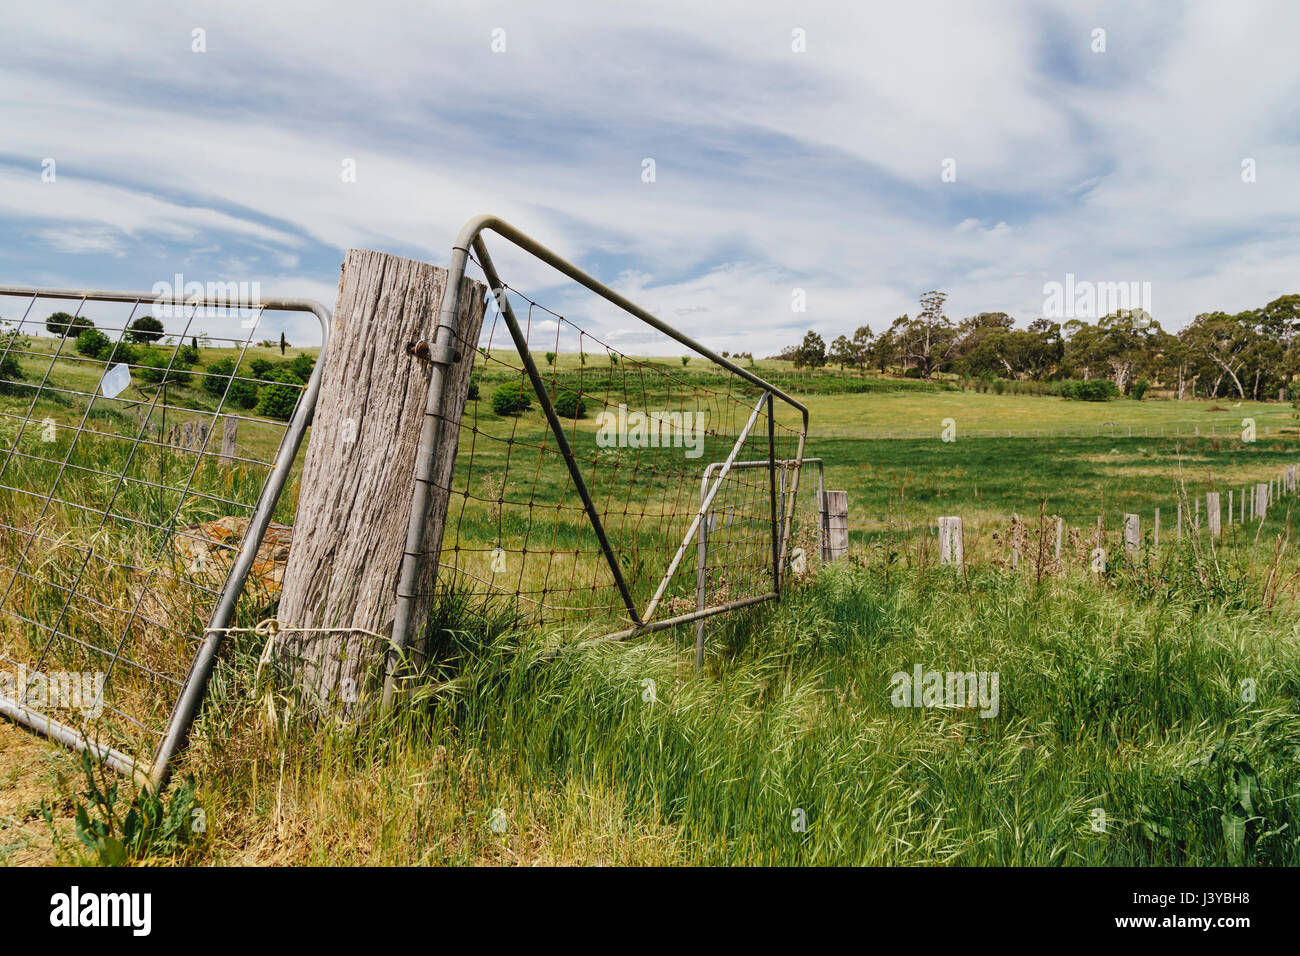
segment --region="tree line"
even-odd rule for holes
[[[1292,397],[1293,381],[1300,391],[1300,293],[1281,296],[1263,306],[1233,314],[1221,311],[1202,313],[1178,333],[1168,333],[1143,309],[1120,309],[1093,322],[1075,318],[1063,323],[1040,317],[1021,330],[1005,312],[983,312],[955,322],[943,312],[947,294],[933,290],[922,295],[916,316],[902,315],[877,335],[867,324],[835,338],[828,348],[820,335],[810,329],[802,341],[775,355],[807,370],[836,365],[842,370],[892,372],[927,380],[948,373],[966,377],[1023,381],[1110,380],[1120,393],[1131,394],[1135,386],[1157,385],[1174,391],[1178,397],[1231,397],[1260,400],[1280,394]]]

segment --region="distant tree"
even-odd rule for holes
[[[834,339],[827,355],[828,361],[839,365],[842,372],[849,367],[855,367],[857,363],[857,352],[852,341],[846,336],[842,334]]]
[[[690,356],[684,355],[680,357],[681,364],[684,368],[689,364]]]
[[[553,366],[557,354],[551,351],[547,351],[545,354],[545,359],[548,366]]]
[[[815,369],[824,366],[827,360],[825,341],[814,330],[808,330],[801,344],[796,348],[794,363],[796,368],[804,368]]]
[[[86,317],[78,315],[74,316],[66,312],[55,312],[48,317],[45,324],[47,330],[53,335],[59,336],[78,335],[81,331],[94,327],[94,323]]]
[[[908,317],[905,315],[900,317],[886,330],[876,337],[871,346],[870,359],[873,366],[882,374],[886,372],[889,366],[898,361],[900,354],[898,338],[895,330],[899,323],[908,321]]]
[[[956,328],[943,312],[943,307],[947,297],[945,292],[931,291],[923,294],[920,299],[921,311],[915,319],[908,320],[905,316],[895,321],[893,329],[898,337],[901,353],[905,359],[919,369],[921,378],[930,380],[935,372],[940,371],[947,366],[956,348],[958,340]]]
[[[284,332],[281,330],[279,342],[279,346],[282,356],[285,354],[287,345],[287,340]]]
[[[129,325],[126,335],[128,341],[136,343],[145,344],[157,342],[164,336],[164,326],[159,320],[147,314],[137,319]]]
[[[1216,379],[1210,389],[1210,394],[1217,395],[1223,377],[1230,378],[1239,398],[1245,398],[1244,369],[1254,344],[1255,332],[1246,315],[1230,315],[1223,312],[1199,313],[1180,334],[1180,338],[1187,344],[1195,356],[1207,361],[1217,372]]]
[[[854,333],[852,340],[854,359],[853,364],[855,368],[864,368],[870,360],[872,348],[873,334],[868,325],[859,327]]]

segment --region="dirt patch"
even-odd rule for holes
[[[0,719],[0,865],[49,865],[56,862],[51,826],[42,816],[42,799],[52,809],[55,824],[65,843],[72,838],[72,795],[80,771],[76,755],[7,720]]]

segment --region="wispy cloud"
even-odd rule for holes
[[[344,249],[364,245],[444,263],[459,225],[480,211],[502,215],[713,347],[770,352],[812,326],[827,335],[891,321],[929,288],[948,290],[953,315],[1001,308],[1027,322],[1042,308],[1042,285],[1071,273],[1095,280],[1152,282],[1156,317],[1175,329],[1203,309],[1249,307],[1294,288],[1300,211],[1300,77],[1285,58],[1259,55],[1300,34],[1300,10],[1288,3],[1163,5],[914,3],[889,7],[774,3],[619,5],[571,0],[542,7],[487,2],[460,9],[403,3],[314,7],[310,19],[296,5],[136,3],[120,9],[53,1],[13,6],[0,50],[0,280],[147,287],[179,270],[200,278],[275,282],[277,292],[331,296]],[[507,281],[606,337],[639,343],[640,328],[500,243],[494,255]],[[43,159],[57,160],[57,182],[41,182]],[[792,311],[792,288],[807,291],[807,312]],[[206,53],[192,53],[194,29],[205,30]],[[1244,160],[1255,162],[1256,182],[1241,181]],[[655,182],[642,181],[644,159],[655,160]],[[806,53],[791,48],[795,29],[806,37]],[[1105,52],[1095,52],[1094,30],[1105,29]],[[492,52],[496,29],[504,31],[505,52]]]

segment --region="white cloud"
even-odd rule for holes
[[[1000,308],[1029,320],[1042,308],[1042,283],[1072,273],[1098,281],[1152,281],[1158,320],[1175,328],[1204,308],[1244,308],[1294,288],[1300,149],[1293,136],[1300,90],[1289,60],[1259,51],[1300,34],[1300,11],[1288,3],[1162,7],[933,3],[878,7],[673,3],[626,5],[571,0],[561,5],[476,4],[471,8],[327,4],[305,22],[298,7],[247,3],[198,4],[181,15],[164,2],[101,9],[56,2],[14,8],[7,24],[13,54],[0,61],[0,156],[26,158],[27,171],[0,165],[0,217],[40,224],[30,232],[60,255],[120,257],[130,239],[183,249],[195,267],[266,270],[332,301],[337,262],[322,267],[320,251],[367,245],[444,262],[459,225],[478,212],[496,212],[580,264],[616,263],[603,279],[715,349],[773,351],[810,325],[825,335],[886,324],[929,288],[947,289],[953,316]],[[633,326],[529,257],[488,238],[503,278],[551,306],[630,342]],[[40,159],[58,158],[58,184],[40,183]],[[809,312],[790,312],[791,287],[809,289]],[[208,54],[189,52],[192,26],[208,30]],[[1108,52],[1089,51],[1090,30],[1106,25]],[[656,158],[657,182],[640,182],[642,157]],[[790,30],[806,29],[808,53],[791,52]],[[490,52],[491,29],[506,29],[507,53]],[[1241,182],[1242,158],[1257,160],[1258,182]],[[940,181],[940,162],[955,159],[957,182]],[[343,159],[356,160],[357,183],[341,181]]]

